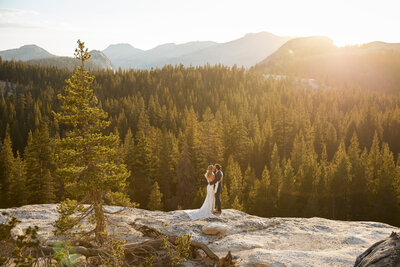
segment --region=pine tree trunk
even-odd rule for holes
[[[105,221],[103,206],[102,206],[100,194],[99,192],[94,192],[93,197],[94,195],[94,204],[93,202],[94,208],[94,212],[96,222],[96,226],[94,230],[95,234],[95,241],[101,245],[103,244],[106,236]]]

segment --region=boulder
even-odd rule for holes
[[[216,235],[221,234],[226,232],[228,226],[226,224],[217,222],[206,223],[202,228],[202,232],[207,235]]]
[[[376,243],[369,248],[359,256],[357,258],[354,267],[384,267],[388,266],[392,267],[400,267],[400,235],[392,231],[392,234],[387,238]]]

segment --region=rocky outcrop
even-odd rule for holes
[[[113,220],[119,224],[108,229],[109,233],[122,233],[121,238],[126,239],[128,243],[143,242],[148,239],[142,232],[135,230],[142,226],[148,226],[168,235],[174,236],[182,234],[191,233],[194,241],[205,244],[216,254],[221,258],[226,256],[229,250],[239,266],[352,266],[358,256],[374,243],[385,238],[393,232],[399,232],[400,229],[383,223],[337,221],[318,218],[263,218],[251,215],[235,210],[223,210],[222,215],[191,221],[185,212],[180,210],[167,212],[133,209],[117,215],[113,215]],[[52,233],[52,223],[57,217],[55,205],[50,204],[33,205],[3,210],[16,217],[23,222],[19,225],[20,231],[30,225],[39,225],[39,237],[44,244],[54,242],[55,238]],[[186,266],[200,266],[197,261],[187,261]],[[212,231],[221,229],[224,231],[214,234],[205,234],[204,231]],[[117,211],[120,207],[106,207],[110,211]],[[0,222],[4,222],[5,218],[0,215]]]
[[[393,232],[389,237],[383,240],[376,243],[369,248],[358,257],[354,266],[355,267],[385,267],[387,266],[400,267],[400,234]]]
[[[106,70],[112,70],[113,68],[112,62],[110,60],[103,52],[97,50],[93,50],[88,53],[91,55],[91,56],[89,60],[90,61],[94,63],[99,65],[102,68]]]

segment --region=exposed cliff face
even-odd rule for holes
[[[89,60],[96,64],[100,65],[101,67],[102,68],[106,70],[112,70],[113,68],[113,66],[111,62],[103,52],[97,50],[93,50],[88,53],[92,56],[91,57]]]
[[[238,266],[349,266],[353,265],[357,257],[374,243],[388,237],[392,231],[399,232],[400,229],[386,224],[373,222],[355,222],[337,221],[318,218],[262,218],[234,210],[223,210],[223,215],[191,221],[184,211],[161,212],[134,209],[112,217],[121,225],[118,229],[109,229],[110,233],[115,231],[127,233],[121,237],[130,242],[141,242],[146,239],[141,233],[135,230],[132,226],[148,225],[166,234],[176,235],[188,233],[192,233],[193,239],[208,245],[217,255],[221,257],[226,255],[229,250],[238,258]],[[54,240],[51,223],[57,218],[56,205],[50,204],[43,205],[33,205],[1,210],[19,218],[22,222],[14,231],[20,231],[30,225],[36,225],[40,227],[39,232],[40,239],[45,242]],[[197,264],[194,262],[187,262],[188,267]],[[115,211],[119,207],[108,207],[109,210]],[[5,218],[0,215],[0,222],[4,222]]]

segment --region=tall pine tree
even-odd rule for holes
[[[157,182],[154,182],[151,192],[149,196],[148,209],[151,210],[162,210],[163,205],[162,204],[162,199],[163,195],[160,191],[160,190],[159,186]]]
[[[332,171],[330,184],[331,206],[331,217],[335,219],[340,219],[345,220],[348,216],[348,205],[349,201],[348,194],[349,187],[348,186],[351,179],[351,165],[349,159],[347,155],[344,146],[343,141],[339,146],[338,150],[334,155]]]
[[[195,184],[196,184],[194,168],[190,155],[188,146],[185,141],[182,153],[181,153],[177,168],[176,183],[177,184],[176,189],[176,196],[178,205],[183,208],[187,208],[191,207],[193,200],[195,196],[196,189]],[[207,181],[202,180],[204,185]]]
[[[10,135],[8,130],[6,130],[6,134],[2,144],[0,155],[0,187],[1,191],[0,198],[0,207],[4,208],[12,206],[12,203],[9,203],[7,196],[9,191],[10,181],[14,168],[15,168],[14,163],[14,157]]]
[[[10,206],[21,206],[25,204],[26,200],[26,193],[25,184],[26,174],[25,165],[18,152],[17,151],[17,156],[14,160],[14,164],[12,166],[12,170],[9,182],[9,188],[7,196],[7,199]]]
[[[33,135],[29,133],[27,146],[25,152],[25,158],[27,169],[27,179],[26,183],[27,193],[27,202],[30,204],[52,203],[55,199],[55,182],[51,175],[54,170],[54,162],[53,162],[51,142],[47,125],[43,124],[40,129],[36,129]]]
[[[94,232],[96,243],[103,244],[107,236],[106,227],[106,212],[103,206],[107,202],[111,204],[118,203],[124,205],[128,205],[128,200],[124,193],[125,181],[129,174],[125,165],[120,162],[118,153],[119,137],[112,133],[105,135],[101,132],[111,124],[107,119],[107,113],[102,109],[96,96],[91,88],[94,78],[84,68],[84,63],[91,57],[83,42],[78,41],[78,47],[75,51],[75,56],[81,63],[74,73],[71,79],[67,79],[63,95],[58,95],[61,102],[61,111],[57,113],[53,112],[56,121],[69,127],[67,131],[57,144],[60,148],[57,155],[57,169],[65,181],[65,188],[69,195],[79,200],[79,202],[65,201],[59,204],[58,208],[60,215],[55,224],[60,231],[67,231],[80,222],[72,219],[70,215],[77,211],[81,211],[78,217],[82,219],[89,215],[96,226],[90,231]],[[79,203],[88,203],[87,207],[80,206]],[[72,221],[76,222],[65,227],[66,223]]]

